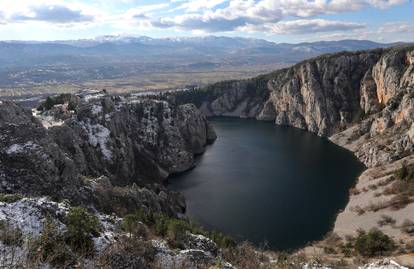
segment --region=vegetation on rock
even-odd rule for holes
[[[358,236],[355,241],[355,252],[363,256],[372,256],[383,255],[388,252],[394,249],[395,245],[392,239],[381,231],[376,229],[371,229],[368,233],[364,232],[360,232]]]
[[[30,262],[33,266],[38,266],[42,264],[48,263],[54,266],[59,267],[65,268],[72,264],[76,261],[76,256],[66,243],[64,234],[60,232],[55,224],[49,219],[48,219],[44,225],[43,229],[39,237],[35,238],[32,242],[29,243],[29,253],[28,258]]]
[[[67,227],[67,230],[64,235],[66,241],[71,248],[75,251],[83,255],[87,255],[92,253],[94,249],[93,236],[99,235],[100,229],[99,221],[95,215],[89,213],[85,208],[79,207],[73,207],[69,212],[66,218],[65,223]]]
[[[21,229],[17,227],[14,227],[8,223],[4,220],[0,220],[0,240],[4,245],[9,246],[21,246],[23,242],[23,237]]]
[[[13,203],[18,201],[22,199],[23,197],[19,194],[0,194],[0,202],[9,203]]]

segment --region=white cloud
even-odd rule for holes
[[[211,9],[221,3],[227,2],[222,0],[204,1],[195,0],[184,2],[180,7],[186,7],[187,13],[179,15],[167,17],[161,17],[148,19],[147,24],[151,24],[154,28],[174,28],[188,31],[219,32],[228,32],[244,30],[265,29],[270,30],[275,33],[289,32],[298,33],[308,30],[315,30],[321,32],[348,30],[363,28],[363,25],[349,22],[344,22],[320,20],[302,20],[325,14],[333,14],[358,10],[370,6],[382,9],[401,4],[408,2],[406,0],[315,0],[311,1],[307,0],[229,0],[227,6],[223,8]],[[276,23],[289,17],[304,18],[301,20],[297,20],[293,22]]]
[[[9,17],[10,21],[14,22],[25,21],[40,21],[58,23],[66,23],[89,22],[94,20],[93,15],[89,15],[85,14],[80,10],[72,9],[65,6],[57,5],[42,5],[40,6],[34,6],[30,7],[27,11],[13,14]]]
[[[32,21],[61,25],[68,24],[90,23],[103,16],[103,13],[99,10],[91,6],[75,2],[68,2],[61,0],[36,0],[38,1],[30,0],[24,1],[20,0],[14,1],[0,1],[0,8],[3,12],[3,19],[6,24],[15,23],[29,23]]]
[[[188,12],[194,12],[205,9],[211,9],[217,6],[226,2],[228,2],[228,0],[208,0],[210,1],[202,0],[196,0],[182,1],[178,1],[176,0],[172,2],[183,2],[182,4],[178,6],[175,10],[179,10],[183,9],[187,11]]]
[[[350,36],[363,31],[368,31],[369,25],[358,23],[335,20],[320,19],[316,16],[356,11],[368,7],[383,9],[406,3],[410,0],[166,0],[162,3],[142,5],[143,0],[92,0],[87,3],[81,0],[0,0],[0,27],[5,28],[4,24],[11,24],[16,27],[25,26],[32,29],[40,25],[46,27],[53,26],[57,29],[73,28],[75,29],[86,28],[117,31],[165,31],[189,32],[193,33],[254,32],[277,35],[291,34],[296,35],[305,35],[310,32],[325,33],[328,37],[341,34]],[[400,22],[386,24],[374,32],[392,35],[396,31],[401,33],[408,32],[413,32],[413,26],[407,23]],[[101,3],[110,3],[113,10]]]
[[[324,32],[349,31],[358,29],[362,29],[366,27],[366,25],[357,23],[337,21],[332,21],[320,19],[310,19],[308,20],[301,20],[285,21],[276,23],[264,24],[259,26],[253,25],[249,25],[242,27],[238,29],[239,31],[256,32],[261,32],[277,34],[304,34]]]
[[[387,33],[414,33],[414,25],[407,22],[394,22],[390,23],[387,23],[381,26],[378,30],[378,32],[382,34]]]

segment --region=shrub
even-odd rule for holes
[[[22,199],[23,197],[19,194],[0,194],[0,202],[9,203],[13,203],[18,201]]]
[[[161,213],[147,214],[144,211],[140,211],[135,214],[125,216],[123,226],[124,230],[128,232],[140,227],[135,223],[138,221],[142,221],[152,228],[156,235],[167,238],[168,243],[173,247],[181,248],[187,232],[194,234],[204,235],[212,240],[221,248],[231,248],[236,246],[236,242],[231,237],[215,231],[210,232],[205,230],[202,226],[192,223],[186,220],[168,217],[167,215]]]
[[[410,203],[411,203],[411,198],[408,193],[400,193],[391,198],[391,199],[389,202],[390,205],[392,209],[397,210],[401,209],[405,207]]]
[[[223,252],[224,259],[234,265],[238,268],[261,268],[262,262],[269,262],[264,260],[266,257],[257,252],[255,248],[247,242],[241,244],[234,248],[225,249]],[[281,268],[279,262],[284,262],[284,259],[278,259],[278,267],[276,268]]]
[[[324,253],[329,254],[335,254],[338,252],[335,250],[336,249],[330,246],[324,246],[323,249],[324,249]]]
[[[59,94],[61,95],[50,97],[50,96],[46,98],[46,99],[43,103],[39,105],[38,110],[45,111],[50,110],[54,105],[61,104],[68,102],[69,102],[69,105],[72,100],[72,103],[70,108],[73,108],[74,105],[76,105],[72,99],[72,95],[70,94]]]
[[[408,234],[414,234],[414,222],[410,220],[407,219],[405,220],[404,221],[400,227],[400,230],[405,233]]]
[[[72,100],[70,100],[68,104],[68,110],[72,111],[76,111],[77,106],[76,102],[75,102]]]
[[[396,222],[397,221],[390,216],[386,215],[381,215],[381,219],[377,222],[380,227],[388,225],[394,225]]]
[[[21,246],[23,242],[23,236],[22,232],[20,228],[11,226],[10,224],[3,220],[1,220],[0,223],[0,240],[4,245],[9,246]]]
[[[354,247],[356,252],[362,256],[372,256],[381,255],[386,252],[391,251],[395,247],[394,243],[391,238],[386,235],[382,232],[376,229],[372,229],[367,233],[361,232],[356,239]]]
[[[168,222],[169,218],[166,216],[162,214],[154,214],[153,219],[154,217],[154,225],[155,233],[160,236],[165,236],[167,232],[168,226]]]
[[[99,235],[100,226],[97,217],[91,214],[85,209],[81,207],[72,207],[66,218],[66,222],[67,230],[65,234],[66,242],[71,246],[72,250],[84,255],[92,254],[94,247],[92,237]]]
[[[406,182],[398,180],[399,181],[396,181],[384,190],[384,194],[387,195],[391,195],[401,193],[407,190],[407,186]]]
[[[231,239],[231,237],[218,232],[213,231],[210,235],[211,239],[221,248],[231,248],[236,246],[236,243],[232,237]]]
[[[43,228],[41,235],[29,244],[28,258],[31,263],[39,265],[45,263],[49,263],[54,266],[62,268],[65,268],[74,263],[76,259],[74,255],[66,244],[63,234],[58,231],[54,223],[49,220],[47,220]]]
[[[353,248],[352,244],[348,242],[348,243],[345,244],[341,246],[340,247],[341,252],[343,253],[345,257],[351,257],[353,252]]]
[[[409,166],[408,166],[406,161],[405,161],[403,162],[402,163],[401,168],[395,172],[395,175],[397,179],[411,182],[414,181],[414,169],[413,165]]]
[[[122,225],[123,230],[129,233],[129,237],[132,237],[132,235],[135,231],[136,230],[139,223],[139,221],[136,216],[137,215],[132,214],[127,214],[129,215],[124,216],[123,220]]]
[[[135,214],[138,220],[144,223],[145,224],[150,225],[154,224],[154,218],[153,214],[145,212],[141,207]]]
[[[123,236],[117,242],[112,244],[108,247],[100,258],[100,268],[153,268],[148,265],[154,261],[156,250],[150,241],[138,240]]]
[[[45,110],[49,110],[53,107],[55,103],[51,97],[49,97],[51,96],[47,97],[46,101],[44,102],[43,107]]]
[[[359,191],[356,187],[352,187],[354,188],[349,189],[349,194],[352,195],[356,195],[360,194],[360,189]]]
[[[133,236],[137,237],[141,237],[145,239],[147,238],[148,234],[148,232],[145,226],[141,221],[138,215],[136,214],[129,214],[125,216],[124,216],[123,220],[122,225],[123,230],[129,233],[129,237],[132,238]]]
[[[365,212],[365,211],[361,206],[357,205],[357,206],[351,208],[351,211],[353,211],[359,215],[359,216],[364,214]]]
[[[191,230],[189,224],[186,222],[182,220],[176,219],[170,219],[168,223],[166,236],[169,244],[174,247],[180,248],[184,247],[183,246],[182,242],[185,240],[186,232]]]

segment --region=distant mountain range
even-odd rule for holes
[[[348,50],[364,50],[373,48],[393,46],[397,43],[385,44],[362,40],[325,41],[321,42],[292,44],[284,43],[276,43],[259,39],[208,36],[204,37],[176,38],[160,38],[121,36],[102,36],[94,39],[88,39],[40,42],[34,41],[8,41],[0,42],[0,66],[5,67],[43,66],[56,65],[96,65],[131,62],[145,62],[150,63],[161,62],[179,64],[187,63],[192,65],[200,63],[206,64],[245,65],[272,64],[276,63],[287,64],[295,63],[301,60],[322,54]]]
[[[41,42],[35,41],[0,41],[0,96],[22,96],[26,98],[39,94],[74,91],[90,88],[104,88],[110,91],[122,92],[171,89],[201,86],[218,81],[251,77],[294,64],[303,60],[323,54],[344,51],[364,50],[398,45],[397,43],[384,44],[360,40],[347,40],[292,44],[272,42],[260,39],[209,36],[205,37],[160,38],[121,36],[103,36],[92,39]]]

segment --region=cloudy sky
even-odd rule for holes
[[[381,42],[414,41],[414,2],[410,0],[214,0],[12,0],[0,0],[0,40],[54,40],[92,38],[103,35],[144,35],[152,37],[192,36],[203,35],[237,36],[261,38],[278,42],[297,42],[323,40],[356,39],[368,39]]]

